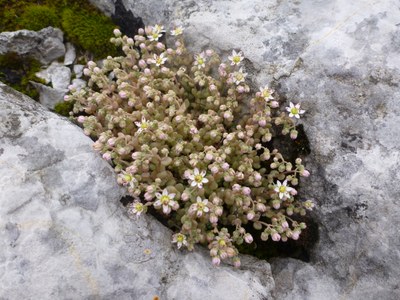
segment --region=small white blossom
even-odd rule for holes
[[[239,65],[242,60],[244,59],[242,51],[241,51],[237,53],[234,49],[232,52],[232,55],[227,58],[231,61],[231,63],[232,67],[234,65]]]
[[[176,234],[174,234],[173,237],[172,243],[176,243],[179,250],[182,246],[182,245],[187,246],[188,244],[186,237],[186,236],[180,233]]]
[[[164,26],[156,25],[152,28],[152,30],[151,34],[147,35],[148,39],[151,41],[158,41],[158,39],[162,37],[163,33],[164,31],[165,33]]]
[[[198,67],[200,69],[205,67],[205,65],[206,59],[205,54],[203,51],[202,53],[195,55],[195,60],[194,65]]]
[[[197,168],[195,168],[193,174],[190,174],[189,176],[189,180],[191,180],[191,186],[195,187],[196,185],[198,188],[202,188],[204,183],[208,183],[208,179],[206,177],[205,179],[206,171],[204,171],[200,172]]]
[[[190,206],[189,211],[188,209],[189,214],[196,214],[197,217],[200,217],[205,213],[209,212],[209,209],[207,205],[208,204],[208,200],[206,199],[200,199],[202,198],[198,196],[195,203]]]
[[[170,195],[167,190],[168,189],[164,189],[162,193],[156,193],[156,196],[158,200],[154,203],[154,208],[158,208],[162,207],[163,211],[163,213],[168,214],[170,213],[173,208],[175,210],[179,208],[179,204],[175,201],[173,200],[176,194],[171,193]]]
[[[286,107],[286,109],[289,113],[289,117],[294,117],[298,119],[301,117],[299,116],[305,112],[305,110],[300,110],[300,104],[298,104],[294,105],[291,101],[289,107]]]
[[[183,32],[183,28],[180,26],[177,27],[173,30],[171,31],[171,35],[176,36],[181,35]]]
[[[271,100],[275,98],[271,95],[274,93],[274,90],[268,88],[268,86],[263,87],[265,88],[260,88],[261,96],[267,103],[270,99]]]
[[[121,185],[128,186],[133,189],[137,185],[137,181],[133,175],[125,171],[121,171],[123,172],[118,175],[118,181]]]
[[[134,215],[138,217],[145,211],[145,207],[141,202],[137,201],[134,202],[129,204],[128,205],[128,214]]]
[[[278,180],[276,185],[274,189],[275,192],[279,193],[279,198],[281,199],[290,197],[290,192],[294,191],[295,190],[291,187],[287,186],[287,180],[283,181],[283,183],[282,183]]]
[[[164,64],[167,60],[167,58],[166,58],[164,53],[162,53],[158,56],[155,54],[154,53],[153,59],[149,59],[148,62],[152,63],[150,64],[155,64],[156,66],[160,66]]]
[[[150,125],[150,121],[149,123],[145,118],[146,117],[142,117],[142,118],[141,122],[135,122],[136,126],[140,128],[138,129],[137,133],[141,133],[143,131],[147,130]]]
[[[245,77],[247,76],[247,73],[243,73],[242,67],[240,70],[235,72],[231,74],[232,79],[235,84],[238,85],[241,83],[245,81]]]

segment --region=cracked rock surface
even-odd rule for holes
[[[213,267],[207,251],[198,247],[196,253],[184,253],[171,244],[171,232],[151,216],[146,215],[137,220],[129,220],[119,200],[126,193],[117,183],[113,170],[91,147],[92,141],[83,134],[82,130],[64,118],[57,116],[29,98],[0,83],[0,285],[0,299],[12,300],[17,299],[152,299],[155,295],[163,299],[271,299],[271,291],[274,285],[269,264],[249,257],[243,257],[243,267],[237,270],[230,266]]]
[[[400,136],[399,132],[400,114],[400,50],[400,3],[395,0],[324,1],[318,0],[299,1],[295,0],[249,1],[242,0],[222,1],[198,0],[169,1],[125,0],[124,5],[149,25],[160,23],[168,27],[175,22],[186,27],[186,38],[190,48],[200,51],[209,48],[215,49],[225,56],[232,50],[242,50],[248,59],[245,63],[246,71],[252,74],[253,80],[260,86],[268,83],[289,101],[300,102],[307,112],[302,121],[310,142],[311,152],[306,164],[312,173],[311,177],[303,182],[302,197],[316,199],[319,204],[314,216],[319,225],[320,240],[311,254],[310,262],[306,263],[290,259],[276,259],[272,264],[276,287],[273,295],[278,299],[400,299],[400,293],[400,204]],[[113,14],[113,0],[91,0],[106,12]]]

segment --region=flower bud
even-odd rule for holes
[[[304,177],[309,177],[310,176],[310,172],[308,170],[304,170],[299,174]]]
[[[277,233],[273,233],[271,237],[273,241],[279,241],[281,238],[281,236]]]
[[[115,29],[114,28],[113,33],[116,37],[120,37],[121,35],[121,31],[119,29]]]
[[[107,160],[108,161],[112,160],[111,159],[111,153],[109,152],[107,152],[102,155],[103,159]]]
[[[248,212],[246,217],[247,217],[248,220],[250,220],[254,219],[255,214],[254,211],[249,211],[251,212]]]
[[[248,234],[245,234],[244,238],[245,242],[249,244],[253,242],[253,238],[251,234],[247,233]]]
[[[219,266],[221,261],[219,257],[213,257],[212,260],[212,264],[216,266]]]

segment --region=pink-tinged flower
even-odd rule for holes
[[[206,177],[205,179],[206,171],[201,171],[201,172],[196,168],[195,168],[192,175],[191,173],[188,177],[191,182],[190,184],[194,187],[197,186],[198,188],[202,188],[204,183],[208,183],[209,180]]]
[[[244,238],[245,242],[249,244],[253,242],[253,238],[251,234],[247,233],[248,234],[245,234]]]
[[[239,65],[242,60],[244,59],[243,54],[243,52],[241,51],[237,53],[234,49],[232,52],[232,55],[227,58],[231,61],[231,65],[233,66],[234,65]]]
[[[176,36],[183,34],[183,28],[180,26],[179,26],[174,29],[170,31],[171,35]]]
[[[267,103],[270,99],[271,100],[275,98],[271,95],[274,93],[274,90],[268,88],[268,86],[263,87],[265,88],[260,88],[261,96]]]
[[[311,210],[315,207],[315,203],[313,201],[309,200],[308,200],[304,202],[303,205],[307,210]]]
[[[103,159],[104,159],[108,161],[110,161],[112,157],[111,158],[111,153],[110,152],[106,152],[102,155]]]
[[[197,55],[195,55],[195,60],[194,65],[198,67],[200,69],[205,67],[206,57],[205,58],[205,53],[203,52]]]
[[[142,118],[141,122],[135,122],[136,126],[140,128],[138,129],[137,133],[141,133],[143,131],[147,130],[150,125],[150,123],[144,118],[146,117],[142,117]]]
[[[280,234],[276,233],[273,233],[271,237],[273,241],[279,241],[281,238]]]
[[[235,259],[233,259],[233,261],[234,267],[239,268],[241,266],[241,262],[239,258]]]
[[[141,203],[139,201],[135,201],[135,202],[128,204],[128,214],[135,215],[137,217],[138,217],[142,214],[141,213],[145,212],[145,206]]]
[[[290,192],[295,189],[288,186],[287,185],[287,180],[283,181],[283,183],[281,183],[278,179],[274,189],[275,192],[279,193],[279,197],[280,199],[289,198],[290,196]]]
[[[186,237],[186,236],[180,233],[176,234],[174,234],[173,237],[172,243],[176,243],[179,250],[183,245],[185,246],[189,245],[188,244]]]
[[[287,221],[285,221],[281,223],[282,228],[285,229],[289,228],[289,225]]]
[[[153,59],[148,59],[148,62],[152,64],[155,64],[156,66],[160,66],[164,64],[167,60],[167,58],[166,58],[164,53],[161,53],[158,57],[155,53],[153,56]]]
[[[163,212],[164,214],[168,214],[170,213],[172,209],[176,211],[179,207],[179,204],[175,201],[173,200],[176,194],[171,193],[170,195],[167,190],[168,189],[164,189],[162,193],[156,193],[156,196],[158,200],[154,203],[154,207],[157,208],[161,208],[162,206]]]
[[[216,266],[219,266],[221,261],[219,257],[213,257],[212,260],[212,264]]]
[[[301,117],[299,116],[305,112],[305,110],[300,110],[300,103],[299,103],[295,105],[291,102],[289,107],[286,107],[286,109],[289,113],[289,117],[294,117],[298,119]]]
[[[299,174],[304,177],[309,177],[310,176],[310,172],[308,170],[304,170]]]
[[[84,123],[86,119],[86,117],[84,116],[79,116],[77,119],[78,122],[80,123]]]
[[[236,85],[238,85],[243,82],[245,81],[245,77],[247,76],[247,73],[243,73],[243,71],[241,67],[240,70],[235,72],[231,74],[231,78]]]
[[[208,204],[208,200],[206,199],[200,199],[202,198],[198,196],[195,203],[190,206],[189,211],[188,211],[190,215],[196,214],[197,217],[201,217],[203,214],[204,213],[208,213],[209,211]]]
[[[124,186],[128,186],[133,189],[134,189],[137,184],[137,181],[135,177],[131,174],[125,171],[121,171],[123,172],[119,174],[117,179],[118,183]]]
[[[295,231],[292,232],[290,237],[294,240],[298,240],[300,235],[300,232],[295,230]]]

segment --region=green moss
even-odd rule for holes
[[[60,102],[55,105],[54,110],[57,113],[63,116],[69,117],[69,112],[72,111],[74,104],[73,100],[68,102]]]
[[[24,28],[30,30],[34,30],[36,31],[49,26],[56,27],[60,27],[60,22],[59,17],[55,8],[47,6],[41,5],[31,5],[27,6],[18,23]]]
[[[28,57],[21,57],[14,53],[8,53],[0,56],[0,81],[27,95],[36,100],[40,97],[37,91],[29,82],[34,81],[42,83],[46,83],[34,74],[39,71],[41,66],[40,62]]]
[[[62,25],[63,29],[66,34],[68,39],[72,41],[73,43],[94,54],[96,58],[103,58],[109,55],[116,55],[117,49],[109,41],[113,34],[113,30],[116,26],[112,23],[110,19],[105,16],[98,13],[93,13],[89,15],[84,11],[80,10],[64,9],[62,16]]]

